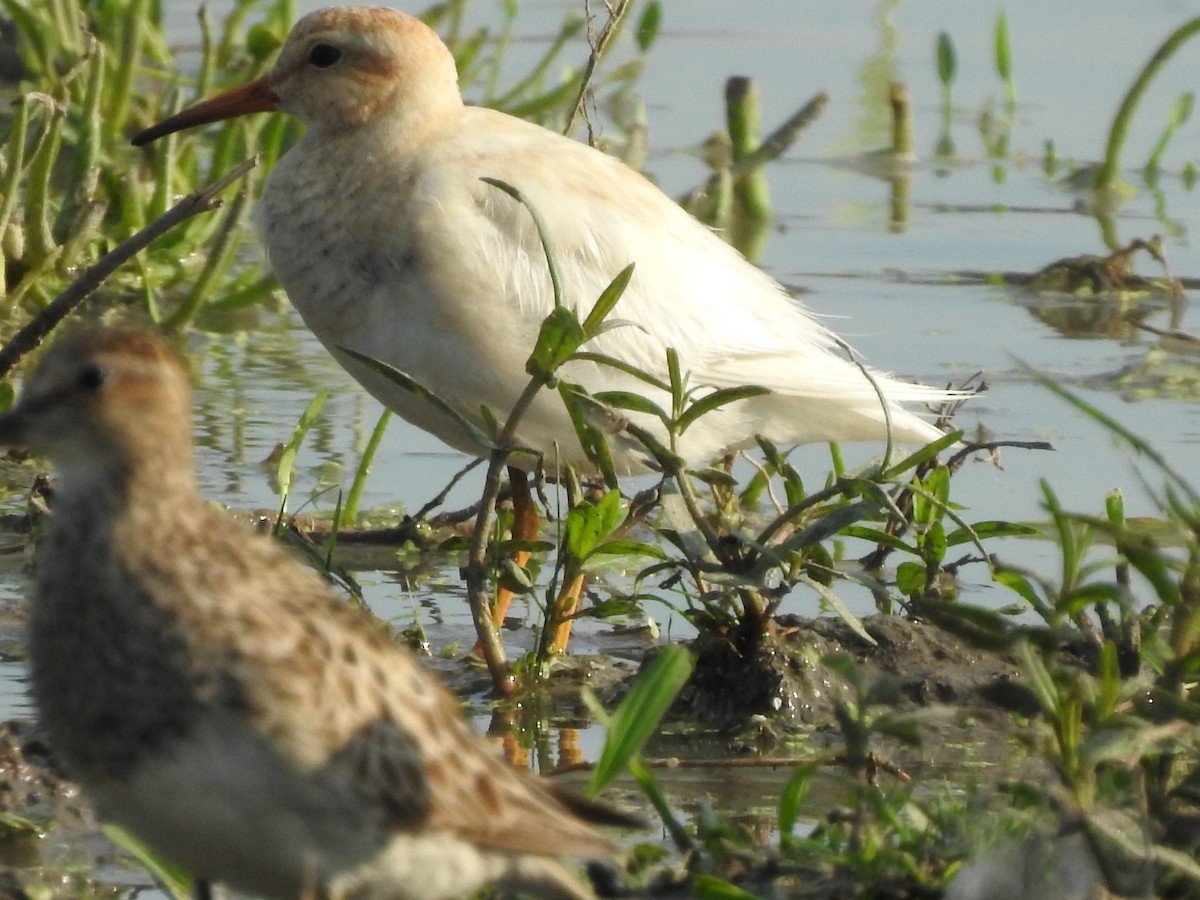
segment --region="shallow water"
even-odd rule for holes
[[[1046,178],[1039,162],[1045,140],[1052,139],[1063,159],[1095,160],[1101,154],[1109,121],[1135,71],[1188,11],[1179,2],[1008,5],[1019,106],[1008,159],[988,160],[976,125],[983,108],[1004,96],[990,56],[994,10],[956,2],[799,5],[792,0],[745,2],[664,3],[663,32],[635,88],[647,106],[651,154],[646,169],[672,196],[682,194],[707,176],[691,149],[722,123],[722,83],[729,74],[749,74],[759,82],[768,129],[821,89],[830,91],[830,106],[785,158],[767,170],[777,216],[761,264],[785,283],[806,289],[804,301],[878,367],[937,384],[981,370],[992,388],[958,418],[969,434],[979,424],[1003,438],[1051,440],[1057,453],[1005,451],[1002,468],[969,463],[955,479],[953,498],[968,507],[967,519],[1041,520],[1039,479],[1048,479],[1068,509],[1100,512],[1106,491],[1123,488],[1129,516],[1154,514],[1133,462],[1096,426],[1022,375],[1016,357],[1050,375],[1152,442],[1183,474],[1196,474],[1196,443],[1200,435],[1200,362],[1160,352],[1156,337],[1142,332],[1067,336],[1033,313],[1088,308],[1089,300],[1042,298],[956,279],[959,270],[1031,272],[1062,256],[1104,252],[1097,219],[1079,210],[1088,198]],[[301,511],[307,494],[323,489],[316,507],[331,510],[338,482],[347,485],[379,411],[283,308],[188,339],[196,373],[197,434],[203,491],[237,508],[274,508],[278,499],[262,461],[289,432],[318,387],[334,389],[302,452],[290,511]],[[1147,190],[1136,172],[1156,139],[1169,103],[1190,84],[1187,64],[1177,61],[1162,73],[1140,111],[1125,152],[1126,177],[1141,188],[1119,211],[1116,229],[1122,241],[1162,233],[1176,275],[1200,276],[1200,203],[1176,176],[1200,135],[1195,119],[1175,136],[1158,190]],[[420,580],[385,570],[359,574],[369,601],[379,614],[404,626],[419,616],[435,648],[473,640],[456,561],[433,560]],[[466,461],[401,422],[393,421],[375,464],[363,506],[418,508]],[[891,180],[866,172],[857,156],[887,143],[886,87],[891,80],[905,81],[913,98],[918,161]],[[941,126],[933,45],[942,29],[952,33],[960,57],[952,134],[959,156],[931,162]],[[524,3],[505,71],[518,78],[571,3]],[[1058,557],[1044,543],[1010,541],[991,547],[1005,558],[1053,575]],[[18,664],[0,666],[0,718],[25,711]],[[1015,596],[991,587],[981,566],[964,571],[971,600],[1011,604]],[[1151,324],[1200,333],[1200,315],[1188,308],[1173,322],[1165,304],[1152,303]],[[815,485],[828,469],[825,448],[803,448],[794,459]],[[193,4],[163,0],[185,40],[192,23]],[[608,626],[584,625],[582,651],[606,644]],[[478,476],[453,492],[447,506],[465,506],[477,496]],[[674,638],[690,631],[663,608],[649,611]],[[796,592],[784,610],[813,614],[816,598]],[[23,576],[6,565],[0,589],[14,595]],[[869,596],[847,589],[848,603],[859,614],[872,609]],[[600,735],[592,728],[583,734],[583,755],[595,759]],[[846,447],[849,461],[868,459],[878,448]],[[892,197],[898,180],[908,197],[897,218]],[[489,21],[492,4],[475,4],[475,22]],[[1143,259],[1139,272],[1159,274]],[[628,36],[618,53],[633,54]],[[1161,480],[1145,468],[1150,486]]]

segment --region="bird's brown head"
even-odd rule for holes
[[[104,328],[81,331],[62,339],[49,349],[27,381],[18,401],[8,413],[0,417],[0,445],[20,446],[50,457],[66,477],[75,469],[105,469],[144,465],[191,470],[190,385],[182,363],[160,338],[142,331]]]
[[[137,135],[132,143],[141,146],[169,134],[203,124],[257,112],[279,110],[298,116],[312,130],[346,130],[373,120],[386,110],[401,120],[417,120],[461,107],[454,58],[435,32],[419,20],[392,9],[367,6],[348,6],[323,9],[301,18],[292,29],[271,71],[264,77],[191,106]]]

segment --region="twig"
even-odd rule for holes
[[[446,499],[451,490],[470,472],[483,462],[483,458],[476,458],[469,463],[455,474],[447,485],[434,497],[422,506],[413,517],[416,520],[424,519],[430,512],[440,506]],[[442,514],[451,516],[450,521],[454,523],[473,517],[477,514],[478,510],[477,506],[472,506],[467,510],[457,513]]]
[[[0,352],[0,378],[5,377],[22,358],[37,347],[57,325],[100,286],[114,271],[155,240],[182,222],[220,206],[217,195],[256,166],[259,159],[254,156],[202,190],[186,197],[143,229],[113,249],[87,270],[15,335]]]
[[[629,6],[629,0],[617,0],[609,6],[609,18],[593,45],[580,82],[579,89],[563,132],[569,134],[583,111],[590,83],[609,42],[614,35]],[[589,123],[589,144],[592,143]]]
[[[642,758],[642,765],[652,769],[721,769],[793,769],[808,761],[802,757],[745,757],[723,758],[687,758],[669,757],[665,758]],[[869,752],[864,762],[870,767],[892,775],[904,783],[912,782],[912,776],[899,766]],[[550,778],[580,771],[593,771],[596,764],[587,760],[556,767],[552,771],[545,773],[545,777]],[[823,762],[828,766],[846,766],[848,759],[843,754],[826,758]]]
[[[970,455],[977,452],[990,451],[1005,447],[1033,450],[1054,451],[1054,447],[1051,443],[1043,441],[996,440],[998,441],[976,442],[966,444],[947,461],[946,466],[954,466]]]
[[[1200,337],[1180,330],[1175,329],[1169,330],[1156,327],[1147,323],[1134,321],[1130,323],[1134,327],[1163,338],[1187,344],[1195,345],[1200,344]]]
[[[816,95],[767,137],[753,152],[730,163],[727,174],[735,181],[781,156],[795,141],[802,130],[812,123],[823,110],[828,101],[828,95],[823,92]],[[717,171],[703,185],[693,190],[677,201],[688,209],[701,197],[716,192],[723,173]]]

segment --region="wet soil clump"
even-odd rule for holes
[[[937,627],[898,617],[878,615],[861,620],[872,644],[839,619],[781,616],[777,627],[747,648],[743,642],[711,635],[696,642],[697,662],[693,678],[679,700],[678,710],[699,720],[725,726],[737,726],[753,716],[777,716],[783,724],[805,729],[832,725],[834,704],[847,698],[848,684],[821,660],[833,655],[848,656],[868,680],[890,683],[899,706],[924,707],[941,704],[979,713],[1023,703],[1019,664],[1012,654],[979,649]]]
[[[797,739],[836,742],[839,730],[838,707],[850,701],[868,701],[888,713],[911,713],[920,720],[922,741],[916,748],[893,748],[907,764],[924,768],[950,766],[947,776],[953,780],[966,759],[978,764],[979,759],[962,749],[970,744],[985,756],[996,758],[1011,753],[1013,739],[1023,731],[1010,714],[1032,715],[1037,708],[1015,655],[1011,651],[981,649],[935,625],[892,616],[874,615],[861,620],[874,645],[840,619],[781,616],[773,630],[747,646],[728,636],[704,636],[695,643],[697,658],[694,674],[675,704],[672,716],[692,722],[732,753],[776,753]],[[831,657],[850,661],[856,673],[852,685],[837,667],[826,664]],[[1076,655],[1070,648],[1063,648],[1063,664],[1072,665]],[[658,750],[666,754],[683,749],[660,746]]]

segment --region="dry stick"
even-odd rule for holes
[[[648,768],[657,769],[792,769],[811,760],[801,757],[753,757],[713,758],[670,758],[642,758],[641,763]],[[867,754],[866,763],[868,767],[889,773],[905,783],[912,782],[912,776],[899,766],[872,754]],[[544,774],[548,779],[570,773],[595,770],[596,764],[587,760],[558,766]],[[846,755],[835,755],[824,760],[826,766],[846,766],[847,760]]]
[[[215,197],[232,183],[242,177],[258,164],[258,157],[254,156],[202,190],[186,197],[143,229],[113,249],[87,270],[15,335],[0,353],[0,378],[5,377],[22,358],[37,347],[61,321],[89,296],[118,268],[159,237],[187,219],[219,207],[222,203]]]
[[[733,161],[728,168],[728,175],[736,181],[756,169],[776,159],[792,145],[802,132],[820,115],[828,101],[828,96],[824,91],[812,98],[773,132],[751,153]],[[678,200],[687,209],[700,198],[716,191],[723,173],[717,171],[701,186]]]
[[[609,6],[609,18],[593,45],[581,79],[579,89],[566,125],[563,131],[564,135],[570,133],[576,121],[583,112],[589,86],[598,65],[609,43],[629,6],[629,0],[618,0]],[[589,122],[589,144],[592,143]]]
[[[418,510],[413,516],[413,520],[420,520],[424,518],[434,509],[441,505],[454,487],[470,472],[483,462],[482,457],[473,460],[457,472],[446,486],[441,491]],[[451,516],[451,522],[463,521],[476,515],[478,511],[476,506],[473,506],[460,513],[454,513],[442,514]]]
[[[991,451],[1002,448],[1014,448],[1032,450],[1054,451],[1055,447],[1051,443],[1044,441],[997,440],[993,441],[975,442],[967,443],[947,460],[946,465],[951,466],[958,464],[973,453]]]

